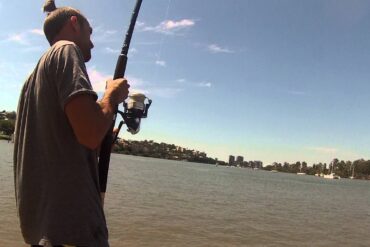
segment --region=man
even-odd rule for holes
[[[112,123],[115,106],[127,98],[129,85],[125,79],[108,80],[105,93],[101,101],[97,102],[97,95],[92,89],[84,64],[90,60],[93,46],[90,37],[92,30],[86,18],[76,9],[64,7],[53,10],[47,17],[44,24],[44,32],[51,46],[49,50],[42,56],[33,72],[26,81],[21,92],[18,108],[15,135],[14,164],[16,198],[21,228],[25,242],[34,246],[75,246],[108,247],[108,233],[100,195],[97,161],[97,149]]]

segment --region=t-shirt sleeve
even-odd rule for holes
[[[56,71],[51,71],[54,75],[58,97],[59,102],[62,109],[64,110],[66,104],[74,97],[81,94],[91,94],[95,101],[97,98],[97,94],[93,90],[85,67],[84,60],[82,55],[76,46],[69,44],[58,48],[55,52],[54,57],[52,60],[53,66],[49,67]]]

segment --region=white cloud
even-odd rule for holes
[[[199,82],[201,83],[197,83],[196,86],[201,87],[208,87],[209,88],[213,85],[209,82]]]
[[[30,33],[38,35],[44,36],[44,31],[41,29],[32,29],[28,31],[30,32]]]
[[[182,28],[193,26],[195,24],[194,20],[188,19],[184,19],[179,21],[168,20],[161,23],[161,24],[165,30],[177,29]]]
[[[92,68],[88,68],[88,74],[94,91],[99,92],[104,92],[105,90],[106,84],[106,80],[113,77],[110,75],[106,75],[100,72],[93,67]]]
[[[31,30],[24,31],[17,33],[9,34],[7,38],[3,41],[10,42],[25,46],[35,46],[35,41],[38,40],[39,36],[44,36],[44,32],[40,29],[29,29]],[[37,35],[37,37],[33,36],[32,38],[31,35]],[[33,48],[33,50],[37,50],[35,49]]]
[[[22,33],[18,34],[12,34],[8,36],[7,41],[12,42],[23,45],[29,45],[29,43],[26,39],[24,34]]]
[[[181,88],[173,88],[167,87],[159,88],[161,87],[157,87],[148,90],[147,94],[150,94],[151,98],[153,96],[155,96],[163,98],[173,98],[179,94],[179,93],[183,91],[183,89]]]
[[[107,47],[103,50],[107,53],[113,54],[117,54],[117,56],[120,52],[120,50],[118,49],[113,49],[109,47]]]
[[[212,83],[207,81],[199,81],[201,82],[188,81],[188,80],[184,78],[179,78],[181,79],[174,80],[178,83],[182,85],[184,85],[188,87],[197,87],[206,88],[210,88],[212,87]]]
[[[143,22],[140,27],[141,27],[143,31],[150,31],[167,34],[173,34],[179,31],[184,29],[189,28],[195,25],[195,21],[191,19],[184,19],[177,21],[171,20],[167,20],[162,22],[158,25],[153,27],[149,26],[146,26]]]
[[[212,44],[207,47],[210,52],[213,53],[233,53],[235,52],[227,48],[223,48],[216,44]]]
[[[130,92],[141,92],[150,97],[172,98],[176,96],[184,90],[183,88],[163,86],[156,84],[151,83],[142,79],[131,75],[127,75],[126,77],[130,86]],[[112,78],[112,75],[108,75],[104,73],[97,70],[95,66],[93,66],[88,68],[88,72],[90,80],[94,90],[99,93],[103,93],[105,91],[106,81]]]
[[[145,46],[154,45],[159,45],[160,43],[161,42],[150,41],[146,41],[144,42],[135,42],[135,44],[140,45],[147,45]]]
[[[87,69],[90,80],[93,87],[94,91],[99,92],[104,92],[105,90],[106,85],[106,81],[113,78],[113,75],[109,75],[99,71],[94,67],[96,66],[92,66]],[[141,79],[130,75],[127,75],[126,77],[130,86],[130,88],[138,88],[144,85],[148,84]]]
[[[119,33],[118,32],[117,30],[106,30],[103,25],[101,25],[93,27],[92,41],[95,42],[105,43],[108,42],[117,41],[118,39],[115,34]]]
[[[145,22],[137,21],[136,20],[136,25],[135,23],[136,27],[141,27],[145,26]]]
[[[136,55],[138,53],[138,50],[135,48],[130,48],[128,54],[129,57],[133,57],[135,53]]]
[[[108,35],[112,35],[117,33],[117,30],[108,30],[104,32]]]
[[[158,60],[154,62],[156,63],[154,64],[160,65],[158,66],[166,67],[166,62],[162,60]]]
[[[306,149],[311,150],[319,153],[326,154],[335,154],[339,151],[335,148],[329,147],[309,147]]]

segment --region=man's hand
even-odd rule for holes
[[[130,86],[125,78],[121,78],[113,80],[108,80],[106,84],[106,90],[103,99],[106,98],[111,104],[116,105],[117,105],[123,102],[128,96],[129,91],[128,90]]]

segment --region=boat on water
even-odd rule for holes
[[[331,168],[329,169],[330,173],[329,174],[325,174],[321,177],[328,179],[340,179],[340,176],[339,176],[334,173],[335,167],[335,165],[334,160],[331,164]]]
[[[302,163],[300,166],[300,171],[295,174],[300,175],[306,175],[306,173],[304,172],[302,172]]]
[[[354,164],[351,165],[352,167],[351,166],[352,170],[352,175],[348,178],[353,179],[355,178],[355,170],[354,172],[355,165]]]
[[[332,179],[340,179],[340,176],[336,175],[335,173],[331,173],[329,174],[325,174],[324,173],[323,178]]]

